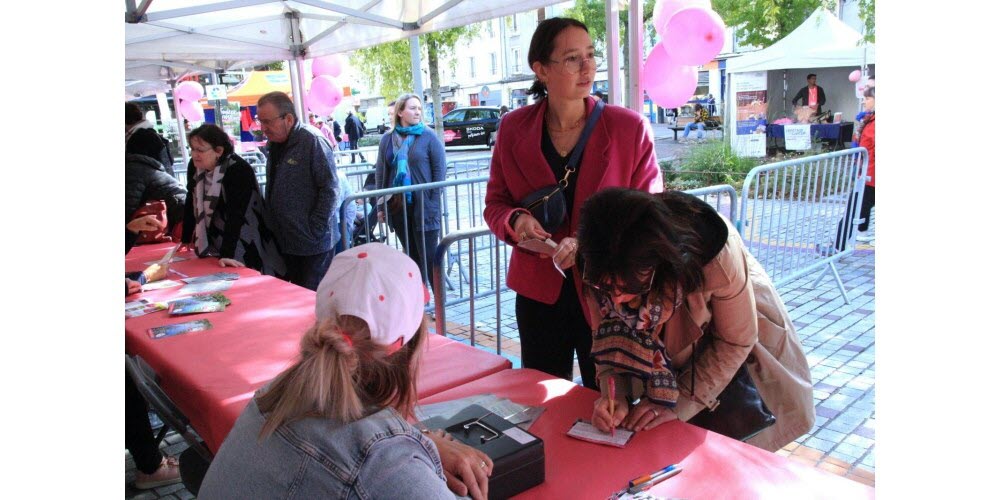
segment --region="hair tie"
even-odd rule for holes
[[[354,347],[353,345],[353,341],[349,333],[343,330],[338,327],[337,330],[343,337],[346,343],[352,348]]]

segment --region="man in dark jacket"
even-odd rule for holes
[[[345,120],[344,129],[349,138],[350,148],[352,151],[358,149],[358,141],[364,134],[366,130],[364,126],[357,116],[351,110]],[[366,162],[364,155],[359,152],[357,155],[360,156],[362,162]],[[355,163],[355,153],[352,152],[351,163]]]
[[[264,204],[268,227],[273,231],[285,260],[288,280],[303,287],[315,290],[326,272],[335,252],[335,244],[339,241],[338,187],[337,172],[330,143],[315,128],[302,125],[296,116],[293,103],[286,94],[276,90],[259,98],[257,114],[264,133],[268,139],[267,179]]]
[[[186,190],[177,179],[167,173],[165,167],[159,162],[145,155],[125,154],[125,224],[129,222],[133,214],[148,201],[162,200],[167,204],[168,218],[168,228],[183,221],[184,204],[186,199]]]
[[[800,100],[803,106],[807,106],[813,110],[813,115],[822,113],[822,106],[826,101],[824,89],[816,84],[817,74],[807,74],[807,86],[803,87],[793,98],[791,102],[793,106]]]
[[[150,122],[144,119],[141,109],[135,103],[127,102],[125,108],[126,153],[144,155],[152,158],[163,164],[167,173],[173,177],[172,159],[167,145],[161,135],[157,133]]]

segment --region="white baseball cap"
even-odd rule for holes
[[[316,316],[318,321],[334,318],[338,315],[351,315],[364,320],[368,325],[372,341],[381,345],[404,344],[412,338],[421,324],[428,295],[416,263],[405,254],[382,243],[369,243],[349,249],[335,256],[326,274],[318,286],[316,301]]]

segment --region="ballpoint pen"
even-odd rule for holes
[[[659,475],[669,472],[679,467],[679,465],[675,464],[671,464],[671,465],[637,478],[629,481],[629,486],[632,487],[648,481]]]
[[[680,473],[683,469],[680,467],[676,467],[668,472],[662,473],[645,482],[629,487],[627,492],[634,494],[648,489]]]
[[[614,419],[615,407],[614,409],[615,401],[615,382],[613,376],[608,376],[607,381],[609,389],[609,395],[611,423],[611,435],[615,437],[615,430]]]

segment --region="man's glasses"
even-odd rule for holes
[[[274,123],[284,118],[288,113],[281,113],[278,117],[267,119],[261,118],[258,114],[258,119],[261,123],[261,124],[265,126],[269,126]]]
[[[560,61],[554,60],[550,60],[550,62],[561,64],[567,73],[572,74],[578,74],[584,69],[584,65],[588,63],[592,64],[596,70],[596,68],[600,67],[602,61],[595,53],[588,56],[574,55],[566,57]]]
[[[655,276],[655,268],[651,269],[648,276],[643,283],[633,286],[626,285],[622,286],[610,283],[594,283],[587,275],[586,268],[586,264],[584,264],[582,283],[595,291],[611,297],[621,295],[642,295],[647,293],[651,290]]]

